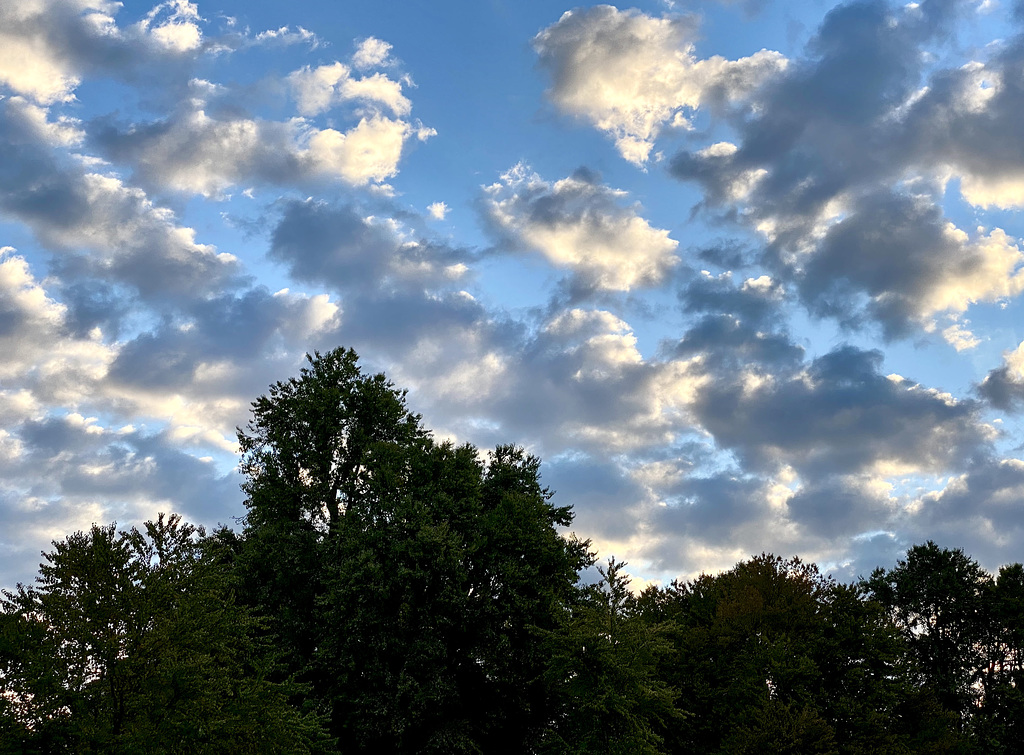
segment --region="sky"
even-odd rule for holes
[[[31,580],[50,541],[96,523],[138,524],[164,510],[210,526],[244,517],[235,434],[255,398],[301,369],[306,352],[352,346],[369,372],[386,371],[440,441],[522,445],[542,459],[543,482],[576,511],[573,530],[602,556],[626,560],[637,586],[723,570],[759,552],[801,556],[846,581],[892,564],[915,542],[962,548],[988,569],[1024,559],[1024,246],[1024,4],[1002,0],[645,2],[622,7],[529,0],[418,3],[328,2],[22,0],[0,3],[0,458],[0,586]]]

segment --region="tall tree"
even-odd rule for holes
[[[903,634],[917,661],[923,684],[935,691],[940,704],[960,718],[964,725],[981,698],[981,686],[987,665],[991,623],[989,596],[992,588],[992,577],[961,550],[941,548],[932,541],[909,548],[906,558],[890,570],[876,569],[865,583],[873,598],[886,608]]]
[[[268,393],[252,402],[252,417],[246,429],[237,429],[242,458],[240,467],[246,479],[242,489],[247,493],[248,523],[254,527],[279,521],[307,521],[323,531],[338,523],[348,504],[363,500],[375,468],[371,461],[374,445],[385,443],[404,447],[428,437],[420,425],[420,417],[406,409],[406,392],[397,390],[383,374],[365,375],[359,367],[357,354],[350,349],[336,349],[324,354],[307,355],[308,366],[301,369],[299,377],[271,385]]]
[[[975,715],[974,734],[982,751],[996,755],[1019,752],[1021,743],[1024,739],[1024,566],[1016,563],[1002,566],[987,596],[990,604],[990,636],[987,652],[987,664],[983,678],[984,701]]]
[[[404,391],[396,390],[383,374],[367,375],[360,369],[355,351],[339,348],[323,354],[306,355],[308,364],[297,376],[270,386],[269,392],[252,402],[252,415],[246,429],[238,429],[247,513],[243,547],[237,561],[244,599],[261,615],[268,618],[270,633],[282,652],[287,674],[299,673],[309,678],[312,659],[322,635],[324,620],[321,608],[330,556],[325,549],[329,533],[341,527],[348,509],[365,505],[375,476],[383,471],[373,458],[382,446],[401,448],[428,442],[417,415],[407,410]]]
[[[311,356],[299,377],[276,385],[255,403],[248,431],[239,431],[249,513],[239,565],[249,600],[271,619],[272,631],[290,654],[291,667],[313,686],[312,701],[330,712],[333,732],[344,752],[437,752],[526,751],[547,723],[549,707],[542,676],[545,658],[537,631],[552,628],[561,605],[575,599],[578,570],[591,562],[587,545],[558,532],[573,521],[570,509],[551,505],[551,494],[539,483],[539,461],[513,446],[498,447],[484,463],[474,447],[435,443],[405,404],[405,396],[381,375],[364,376],[352,351],[341,349]]]

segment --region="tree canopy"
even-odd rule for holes
[[[406,405],[406,395],[381,375],[364,375],[350,349],[312,355],[299,377],[275,385],[254,403],[249,429],[239,431],[248,513],[239,569],[244,595],[257,611],[271,619],[272,641],[288,648],[289,670],[312,685],[311,704],[328,715],[330,731],[344,752],[474,752],[498,747],[527,748],[548,721],[550,704],[543,677],[545,657],[541,632],[555,628],[557,613],[578,600],[577,574],[592,561],[587,544],[559,533],[573,521],[570,509],[551,504],[551,492],[540,484],[540,461],[514,446],[500,446],[482,459],[476,447],[435,442]]]
[[[313,752],[323,738],[319,722],[288,704],[290,688],[267,679],[272,655],[257,639],[258,620],[232,598],[229,572],[203,531],[174,515],[119,533],[113,525],[71,535],[47,553],[35,586],[5,592],[0,615],[0,753],[178,753]]]
[[[990,575],[966,554],[930,543],[910,547],[905,559],[854,584],[840,584],[802,560],[761,553],[722,573],[633,592],[624,564],[613,558],[591,573],[596,554],[568,531],[574,516],[541,482],[541,461],[518,446],[502,445],[484,454],[471,445],[436,441],[386,376],[364,374],[353,351],[340,349],[310,356],[306,368],[253,402],[251,422],[239,432],[247,513],[239,533],[223,527],[210,534],[172,514],[127,530],[97,525],[53,543],[34,585],[4,592],[0,605],[0,753],[543,753],[547,755],[673,753],[1015,753],[1024,739],[1024,567],[1013,563]]]

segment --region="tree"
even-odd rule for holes
[[[624,563],[610,559],[606,567],[599,567],[601,581],[585,590],[585,601],[563,610],[560,627],[547,635],[551,660],[546,674],[562,705],[545,740],[544,752],[561,755],[597,753],[631,755],[663,753],[661,734],[667,724],[683,715],[674,705],[677,693],[657,676],[657,662],[670,651],[665,625],[648,623],[639,612],[637,599],[628,589],[630,578],[621,572]]]
[[[248,523],[253,527],[282,520],[294,522],[306,521],[324,531],[339,522],[348,505],[363,499],[375,468],[371,461],[374,445],[391,444],[402,447],[427,439],[427,434],[420,426],[420,417],[406,409],[406,392],[396,390],[383,374],[364,375],[358,365],[358,356],[350,349],[336,349],[324,354],[306,355],[309,366],[301,369],[299,377],[271,385],[268,394],[254,400],[248,430],[237,429],[242,459],[240,467],[246,479],[242,489],[247,493]]]
[[[237,571],[245,600],[260,615],[268,618],[268,634],[283,653],[284,675],[301,674],[310,681],[312,659],[319,642],[324,620],[321,608],[330,556],[325,551],[328,533],[340,527],[349,508],[366,504],[373,475],[382,473],[382,467],[373,460],[382,447],[403,448],[428,441],[417,416],[406,409],[405,392],[396,390],[383,374],[365,375],[360,369],[356,353],[349,349],[336,349],[324,354],[307,355],[307,364],[297,377],[271,385],[268,393],[252,402],[252,417],[245,430],[238,429],[247,513]]]
[[[964,725],[981,699],[981,685],[987,665],[990,630],[990,602],[988,597],[992,588],[992,577],[959,549],[944,549],[929,541],[909,549],[905,560],[900,560],[892,570],[876,569],[864,584],[873,598],[887,610],[901,631],[917,662],[923,684],[934,691],[940,704],[960,718]]]
[[[72,534],[45,554],[36,586],[3,593],[0,673],[4,742],[8,752],[163,753],[313,752],[322,737],[318,720],[301,716],[286,702],[289,689],[266,681],[267,651],[254,640],[255,620],[232,599],[227,576],[212,541],[203,540],[203,531],[173,516],[146,523],[145,530],[116,531],[115,524]]]
[[[1024,566],[1017,563],[1001,567],[988,595],[990,626],[990,639],[987,651],[987,666],[983,678],[984,700],[981,708],[975,715],[974,733],[983,752],[997,754],[1018,752],[1024,737]]]
[[[903,704],[908,690],[902,641],[881,610],[865,601],[862,592],[822,576],[815,565],[763,553],[719,575],[703,575],[692,581],[646,591],[640,598],[641,612],[652,621],[668,626],[674,652],[660,663],[659,677],[680,691],[680,706],[692,714],[678,721],[665,732],[666,751],[674,753],[905,753],[910,733],[902,731]]]
[[[269,618],[273,639],[286,647],[290,669],[311,685],[311,702],[330,714],[331,730],[343,752],[436,752],[527,751],[548,722],[550,705],[543,682],[544,657],[538,631],[553,628],[558,609],[575,599],[578,571],[591,562],[587,545],[558,532],[573,521],[570,509],[551,505],[551,493],[539,484],[539,461],[513,446],[498,447],[484,463],[475,447],[435,443],[406,405],[406,396],[381,375],[364,376],[351,349],[312,355],[299,377],[271,386],[270,393],[256,400],[248,430],[239,430],[248,513],[238,568],[248,601]]]

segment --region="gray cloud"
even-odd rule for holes
[[[153,204],[143,191],[126,185],[115,176],[89,171],[78,162],[61,154],[62,149],[73,145],[78,137],[74,129],[66,124],[46,120],[46,112],[16,97],[0,101],[0,191],[0,212],[25,223],[45,246],[64,258],[57,264],[70,275],[114,280],[130,286],[146,299],[156,300],[188,297],[232,285],[239,272],[234,258],[195,241],[192,229],[176,225],[172,213]]]
[[[139,523],[161,511],[179,511],[194,521],[228,523],[241,509],[241,496],[235,475],[219,472],[215,463],[200,460],[180,450],[176,442],[164,434],[145,434],[132,428],[110,429],[78,414],[27,420],[5,437],[6,447],[0,450],[0,468],[3,472],[3,482],[0,486],[0,533],[17,533],[17,539],[0,536],[0,581],[7,586],[30,577],[40,548],[67,533],[116,518],[125,526]],[[16,454],[3,453],[14,440],[17,444]]]
[[[686,477],[665,491],[670,503],[656,511],[653,523],[657,531],[692,535],[710,542],[724,543],[733,538],[738,530],[765,519],[769,513],[770,506],[764,481],[754,478],[724,474],[707,477]]]
[[[636,509],[644,502],[645,494],[643,488],[615,465],[602,458],[582,456],[553,458],[544,464],[543,482],[553,490],[563,505],[573,505],[577,514],[575,527],[606,541],[627,541],[638,534],[644,525],[643,518]]]
[[[680,293],[683,311],[695,314],[703,313],[674,346],[672,353],[681,358],[700,357],[705,368],[714,372],[759,366],[770,371],[797,367],[803,360],[803,349],[792,342],[782,315],[783,289],[767,276],[746,279],[739,287],[735,285],[730,272],[717,276],[703,274],[693,279]]]
[[[1010,116],[1023,104],[1017,91],[1014,53],[1002,53],[990,68],[976,63],[954,71],[936,71],[925,89],[926,44],[942,45],[963,9],[951,1],[900,7],[873,0],[840,5],[828,14],[803,57],[760,90],[757,110],[721,114],[739,132],[739,144],[721,143],[697,151],[683,150],[671,160],[670,173],[701,185],[706,208],[724,208],[732,219],[756,227],[769,241],[763,261],[780,279],[796,282],[799,295],[812,312],[853,328],[875,320],[889,337],[906,336],[920,328],[933,329],[936,315],[961,313],[973,303],[1019,294],[1022,257],[1016,243],[999,230],[967,234],[951,225],[938,204],[945,170],[960,175],[963,194],[973,203],[1003,205],[1024,192],[1012,155],[1018,154],[1019,129],[1010,127]]]
[[[210,22],[163,9],[141,26],[110,26],[116,6],[83,0],[56,4],[33,0],[0,11],[0,46],[38,45],[36,73],[1,60],[0,159],[0,214],[32,232],[39,245],[0,252],[0,532],[18,530],[33,544],[115,516],[127,524],[171,508],[208,522],[242,512],[232,462],[233,430],[268,383],[296,373],[303,351],[354,345],[369,370],[385,369],[440,436],[479,443],[521,442],[546,459],[545,481],[578,510],[577,529],[602,549],[662,577],[724,567],[761,550],[803,554],[855,575],[926,536],[955,536],[1008,558],[1019,530],[1020,463],[999,457],[1000,438],[977,401],[961,400],[884,372],[881,353],[845,346],[820,356],[794,333],[793,303],[852,328],[879,322],[888,337],[908,336],[981,302],[1009,299],[1024,287],[1017,241],[994,228],[960,231],[940,207],[956,190],[978,209],[1024,203],[1019,129],[1021,41],[1009,40],[966,67],[942,70],[923,51],[945,52],[959,12],[955,3],[851,3],[830,12],[801,59],[766,52],[737,60],[697,57],[695,19],[597,7],[573,11],[534,38],[555,107],[610,136],[625,159],[654,170],[662,145],[691,147],[660,165],[705,192],[686,251],[669,235],[672,197],[657,197],[658,221],[632,200],[664,187],[625,165],[619,190],[590,168],[539,175],[520,164],[478,193],[477,207],[496,246],[480,253],[427,230],[459,223],[460,197],[421,194],[410,184],[386,185],[411,141],[429,134],[411,118],[412,83],[374,70],[393,70],[388,43],[367,39],[349,62],[288,62],[284,72],[246,71],[241,84],[216,82],[218,55],[250,45],[316,40],[306,31],[210,36]],[[533,253],[564,278],[522,310],[502,311],[485,257]],[[246,241],[252,267],[203,242],[218,211],[262,213]],[[1016,351],[976,389],[991,406],[1014,409],[1024,396]],[[115,115],[65,101],[94,92],[77,80],[113,78],[125,106]],[[408,209],[441,200],[452,205],[451,220],[427,222]],[[26,546],[0,534],[1,563],[26,557]],[[286,193],[244,206],[250,187]],[[738,237],[707,244],[702,235],[740,226]]]
[[[995,570],[1001,565],[1020,560],[1019,545],[1024,532],[1024,508],[1020,504],[1024,490],[1024,460],[989,458],[970,465],[962,474],[951,477],[941,489],[920,496],[913,501],[897,532],[903,541],[909,543],[933,540],[944,546],[962,548],[978,560],[986,569]]]
[[[742,378],[729,380],[721,374],[700,393],[693,411],[721,446],[734,450],[749,469],[772,469],[788,464],[808,479],[867,471],[877,464],[934,472],[961,466],[970,458],[987,455],[993,432],[980,423],[975,402],[957,401],[904,380],[893,380],[878,373],[882,354],[845,347],[813,360],[802,372],[745,385]]]
[[[1016,411],[1024,406],[1024,381],[1009,367],[1005,365],[989,371],[982,383],[976,387],[979,395],[996,408],[1005,411]]]
[[[424,239],[413,241],[404,237],[402,226],[392,218],[360,213],[354,205],[333,206],[321,200],[287,201],[283,206],[280,220],[274,229],[269,254],[270,258],[285,264],[295,280],[328,285],[336,289],[354,292],[413,287],[424,288],[445,288],[459,282],[467,272],[466,262],[472,260],[468,252]]]
[[[832,541],[853,537],[883,526],[893,526],[897,508],[884,491],[869,478],[863,479],[854,477],[844,479],[824,478],[799,489],[786,503],[789,517],[810,535]]]
[[[173,100],[182,95],[198,60],[245,48],[303,43],[316,46],[319,40],[306,29],[283,27],[276,30],[253,33],[229,28],[209,37],[208,22],[186,4],[161,3],[144,16],[120,25],[116,21],[122,5],[106,0],[24,0],[16,4],[0,6],[0,46],[7,52],[0,64],[0,85],[42,104],[72,100],[78,83],[85,77],[109,77],[150,89],[143,95],[146,100]]]
[[[951,228],[938,206],[920,199],[883,190],[859,198],[851,207],[849,216],[832,225],[797,275],[800,295],[814,313],[853,323],[860,317],[869,317],[882,323],[889,336],[906,335],[927,315],[943,311],[964,311],[973,300],[1015,295],[1022,288],[1021,273],[1024,257],[1014,242],[998,233],[973,239]]]

